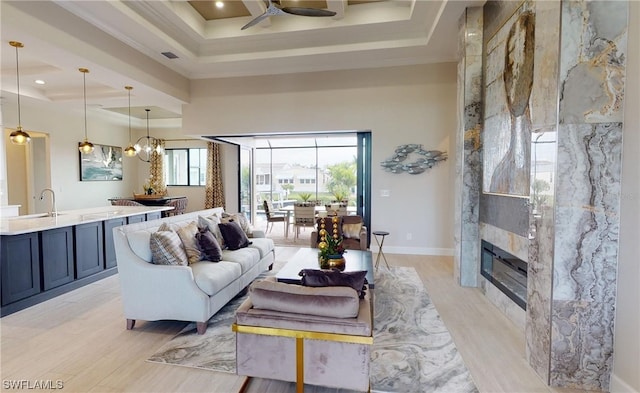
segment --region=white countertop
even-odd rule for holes
[[[15,235],[71,226],[80,224],[131,216],[153,212],[170,210],[174,209],[172,207],[162,206],[105,206],[101,207],[62,211],[58,211],[58,216],[54,217],[47,217],[46,213],[13,217],[4,217],[0,219],[0,235]]]

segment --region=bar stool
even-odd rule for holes
[[[374,231],[372,232],[379,247],[378,254],[376,259],[375,268],[377,271],[380,260],[380,258],[381,254],[387,267],[388,268],[389,268],[388,261],[387,263],[386,257],[383,251],[383,247],[384,241],[386,236],[390,234],[389,232],[383,231]],[[380,236],[382,240],[380,241],[379,242],[378,236]]]

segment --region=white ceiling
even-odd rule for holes
[[[334,17],[274,16],[246,30],[239,29],[265,10],[263,0],[242,0],[253,16],[206,20],[186,1],[1,1],[0,7],[2,42],[1,52],[2,86],[4,99],[12,99],[16,90],[16,68],[15,49],[9,46],[8,40],[22,41],[25,47],[19,50],[21,95],[77,107],[82,100],[82,75],[77,69],[84,66],[92,71],[86,76],[88,105],[122,112],[127,106],[126,84],[134,87],[131,94],[132,116],[145,117],[144,107],[153,107],[151,118],[181,117],[181,105],[189,102],[189,84],[198,79],[366,68],[456,61],[458,21],[466,6],[481,6],[485,0],[392,0],[350,5],[344,0],[327,0],[327,7],[339,13]],[[172,60],[162,56],[161,52],[171,52],[179,57]],[[45,86],[35,85],[34,79],[46,80]]]

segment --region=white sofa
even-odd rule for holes
[[[161,219],[117,227],[113,229],[114,239],[123,306],[128,329],[133,329],[136,320],[154,321],[159,320],[176,320],[196,322],[198,333],[202,334],[206,331],[207,321],[229,301],[245,288],[262,272],[271,268],[275,257],[275,251],[272,239],[265,238],[263,232],[255,231],[249,247],[233,251],[223,249],[223,260],[219,262],[200,261],[189,266],[178,266],[158,265],[151,263],[152,256],[149,241],[151,233],[155,232],[163,222],[182,226],[198,220],[198,216],[208,217],[214,214],[222,215],[224,208],[214,208]]]

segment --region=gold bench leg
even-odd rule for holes
[[[304,393],[304,339],[301,337],[296,337],[296,389],[297,393]]]

